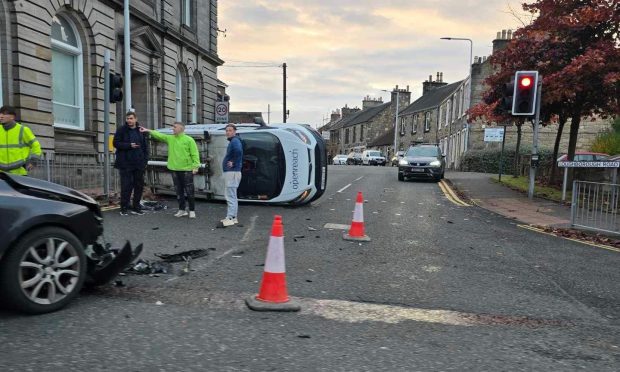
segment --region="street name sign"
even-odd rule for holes
[[[558,161],[558,167],[567,168],[620,168],[620,162],[616,161]]]

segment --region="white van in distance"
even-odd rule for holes
[[[365,165],[385,165],[386,163],[386,158],[377,150],[365,150],[362,154],[362,164]]]
[[[327,154],[325,142],[319,133],[308,125],[298,124],[248,124],[235,124],[243,145],[242,179],[238,191],[239,200],[248,202],[302,205],[317,199],[325,192],[327,177]],[[200,156],[201,168],[194,178],[196,197],[203,197],[207,199],[225,200],[225,188],[222,165],[228,144],[225,134],[225,124],[194,124],[186,126],[185,133],[193,137],[197,144]],[[174,195],[174,188],[170,171],[166,168],[167,146],[161,142],[151,141],[151,160],[147,163],[146,182],[154,194],[161,193]],[[172,134],[171,128],[156,129],[160,133]]]

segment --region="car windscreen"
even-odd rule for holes
[[[278,196],[282,190],[286,173],[286,163],[283,148],[278,138],[274,134],[263,132],[253,132],[239,134],[243,144],[243,154],[242,177],[238,190],[240,198],[249,199],[268,200]]]
[[[432,147],[416,146],[417,147],[413,147],[409,148],[406,154],[407,157],[437,157],[438,155],[438,151],[436,147]]]
[[[380,152],[378,151],[369,151],[368,154],[370,156],[381,156]]]

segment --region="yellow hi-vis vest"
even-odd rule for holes
[[[17,122],[16,125],[7,131],[0,123],[0,171],[21,175],[28,175],[25,166],[28,162],[33,162],[41,157],[41,147],[37,139],[29,128]]]

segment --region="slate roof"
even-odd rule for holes
[[[432,90],[416,100],[404,109],[398,113],[400,115],[404,115],[421,111],[439,106],[444,100],[452,94],[459,88],[463,81],[463,80],[438,88]]]
[[[387,102],[380,105],[368,108],[357,113],[349,116],[345,118],[346,122],[342,124],[341,128],[344,128],[363,123],[368,122],[390,106],[391,102]]]

